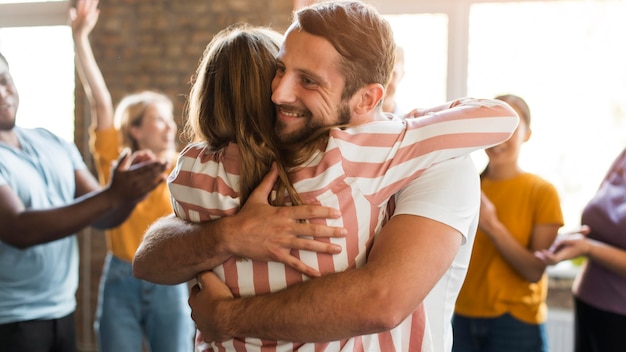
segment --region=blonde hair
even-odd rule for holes
[[[125,96],[119,103],[116,108],[114,115],[114,119],[115,125],[120,134],[122,143],[122,147],[128,147],[133,151],[139,150],[138,142],[132,136],[130,131],[132,127],[137,127],[142,124],[144,115],[147,108],[154,104],[166,104],[169,109],[173,111],[173,103],[171,99],[164,94],[153,91],[143,91]]]
[[[279,173],[278,195],[284,195],[286,190],[294,204],[303,204],[288,179],[284,164],[279,154],[274,135],[274,125],[275,111],[271,98],[271,85],[276,69],[275,60],[283,37],[278,33],[266,27],[253,27],[246,24],[236,24],[218,32],[206,47],[195,77],[186,109],[188,117],[184,131],[190,139],[205,141],[218,152],[232,142],[237,144],[241,159],[240,182],[240,196],[242,205],[271,167],[272,162],[276,160]],[[282,196],[275,199],[274,204],[284,204],[285,200]]]

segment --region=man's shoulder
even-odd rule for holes
[[[26,137],[28,141],[37,142],[48,142],[63,143],[64,141],[63,139],[47,129],[42,127],[30,128],[20,127],[16,126],[15,131],[19,136]]]

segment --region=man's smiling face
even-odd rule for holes
[[[276,105],[276,132],[279,139],[284,143],[290,143],[302,140],[309,136],[312,132],[322,127],[348,123],[350,119],[350,110],[347,100],[341,99],[345,83],[344,75],[340,71],[340,55],[330,42],[322,37],[312,35],[293,26],[287,31],[285,40],[277,58],[277,71],[272,84],[272,100]]]

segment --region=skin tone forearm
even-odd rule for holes
[[[100,222],[101,227],[109,227],[116,226],[128,216],[132,210],[132,205],[163,181],[162,174],[165,164],[153,162],[131,168],[129,158],[125,155],[116,167],[111,183],[105,188],[101,190],[96,181],[88,170],[79,170],[75,171],[76,183],[76,199],[68,205],[45,209],[27,209],[17,195],[8,185],[0,186],[0,226],[3,230],[0,234],[0,240],[18,248],[24,248],[53,241],[73,234],[85,227]]]
[[[361,268],[328,275],[289,287],[279,292],[266,295],[234,299],[226,286],[212,273],[203,274],[191,292],[189,303],[192,308],[192,316],[206,341],[220,341],[234,336],[305,342],[316,341],[330,341],[388,330],[396,326],[415,310],[450,265],[460,245],[462,237],[457,231],[441,223],[421,217],[408,215],[395,216],[384,226],[371,251],[366,264]],[[420,229],[419,234],[406,229]]]
[[[483,193],[481,200],[481,207],[479,227],[490,239],[498,251],[511,267],[515,269],[517,273],[530,282],[536,282],[540,280],[544,273],[547,265],[534,255],[535,251],[549,248],[553,242],[557,235],[560,225],[556,224],[547,224],[535,225],[528,248],[521,245],[498,218],[494,206]]]
[[[587,250],[581,254],[584,255],[590,260],[625,278],[626,278],[626,251],[620,248],[614,247],[602,242],[587,238],[581,240],[587,243]]]
[[[92,124],[96,130],[105,130],[113,127],[113,110],[112,99],[103,76],[98,66],[91,47],[88,37],[98,20],[99,13],[97,0],[78,0],[75,8],[70,9],[71,24],[76,54],[77,70],[92,110],[91,114],[93,119]]]
[[[109,192],[94,192],[77,199],[73,203],[66,206],[51,209],[33,210],[27,210],[8,186],[1,186],[0,191],[0,201],[2,207],[6,206],[12,210],[8,212],[2,211],[2,222],[4,230],[1,240],[15,247],[23,249],[28,247],[53,241],[70,235],[88,226],[99,218],[102,214],[113,210],[118,203]],[[72,219],[72,221],[60,221],[60,219]]]
[[[147,231],[133,261],[133,273],[137,278],[161,284],[174,284],[188,281],[201,272],[211,270],[232,256],[238,256],[255,260],[281,262],[311,277],[319,277],[319,271],[305,265],[296,257],[291,254],[292,249],[334,254],[338,253],[342,250],[340,246],[301,237],[302,236],[329,237],[345,237],[345,229],[317,224],[312,224],[302,220],[321,218],[336,218],[341,215],[339,211],[326,207],[309,205],[286,207],[274,207],[268,204],[267,198],[277,177],[277,172],[274,167],[258,187],[249,197],[245,204],[237,214],[214,221],[197,224],[189,223],[173,216],[157,220]]]
[[[582,226],[580,231],[573,232],[559,236],[552,247],[548,250],[542,250],[535,253],[537,257],[548,265],[554,265],[562,261],[584,256],[589,260],[594,262],[619,275],[626,278],[626,250],[586,237],[590,230],[588,226]]]
[[[200,272],[208,270],[222,263],[232,255],[226,251],[218,239],[218,235],[223,233],[222,225],[224,219],[217,220],[209,223],[201,224],[186,222],[179,219],[173,215],[159,219],[151,225],[137,251],[133,261],[133,274],[137,278],[161,284],[177,284],[191,280]],[[207,235],[203,235],[203,230],[207,231]]]

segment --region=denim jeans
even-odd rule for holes
[[[535,325],[523,322],[513,317],[508,313],[501,316],[493,318],[471,318],[458,315],[455,314],[453,318],[453,352],[548,352],[547,336],[544,324]]]
[[[100,284],[96,317],[94,326],[98,342],[99,352],[141,352],[144,339],[150,352],[192,352],[195,328],[190,316],[190,309],[187,302],[188,298],[188,288],[187,283],[173,286],[154,284],[137,279],[132,274],[132,264],[119,259],[109,253],[106,258]]]

